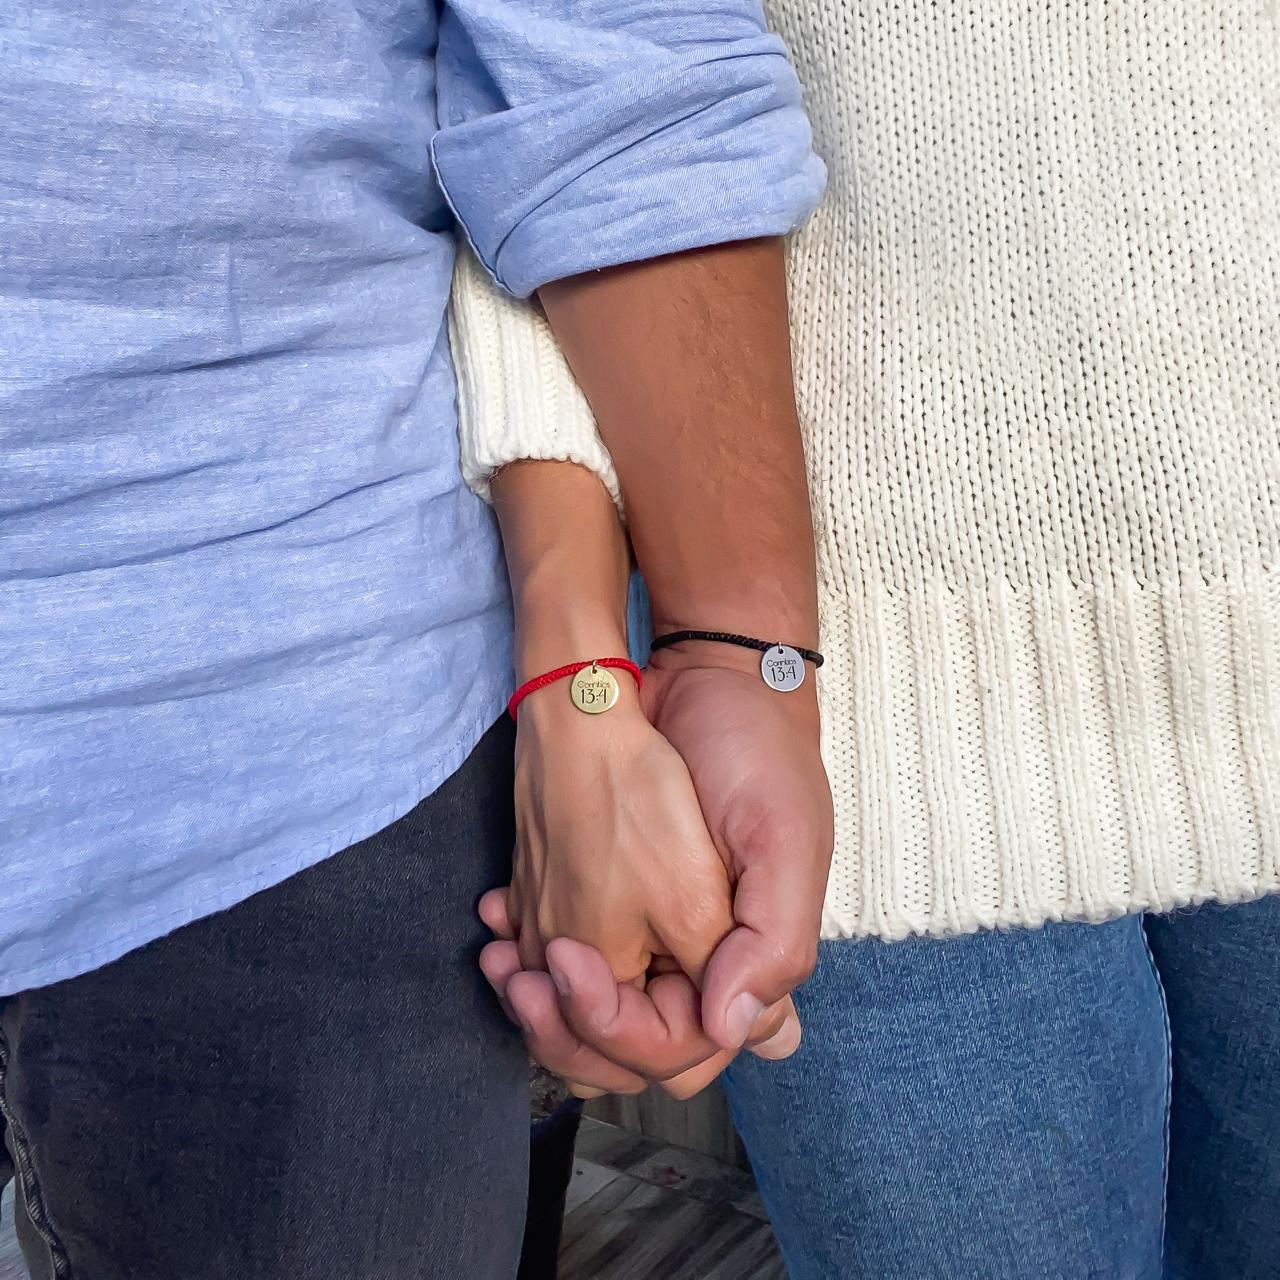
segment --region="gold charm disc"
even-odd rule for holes
[[[616,704],[620,695],[618,682],[610,670],[592,663],[575,674],[570,685],[570,695],[575,706],[584,713],[595,715],[608,711]]]

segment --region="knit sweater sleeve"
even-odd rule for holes
[[[540,309],[535,304],[511,298],[494,284],[468,248],[460,246],[450,307],[450,340],[457,375],[461,465],[467,484],[488,501],[490,479],[504,465],[526,459],[572,461],[596,473],[621,508],[618,482],[611,458],[597,431],[594,417]]]

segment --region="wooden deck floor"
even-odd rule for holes
[[[561,1257],[561,1280],[785,1280],[785,1272],[750,1174],[704,1156],[628,1133],[586,1118],[578,1139],[573,1182],[569,1189]]]
[[[786,1280],[767,1221],[749,1175],[717,1161],[586,1119],[579,1137],[573,1180],[569,1189],[559,1280]],[[0,1280],[27,1280],[13,1234],[12,1186],[0,1201]]]

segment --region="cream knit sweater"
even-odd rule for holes
[[[1280,887],[1280,11],[1276,0],[994,0],[980,4],[774,0],[769,17],[793,50],[831,185],[826,202],[793,244],[790,261],[798,384],[817,528],[825,667],[820,682],[825,754],[837,803],[837,845],[824,919],[826,936],[948,933],[1246,898]],[[587,408],[539,315],[499,294],[471,261],[462,263],[454,313],[465,469],[480,488],[493,467],[519,457],[574,458],[617,485]]]

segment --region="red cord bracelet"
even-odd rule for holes
[[[567,664],[530,679],[517,688],[509,700],[507,708],[509,716],[515,721],[520,703],[532,693],[562,679],[575,676],[590,669],[596,679],[575,680],[572,690],[574,704],[582,711],[595,715],[607,710],[617,701],[617,686],[613,676],[600,674],[602,669],[622,669],[632,674],[638,688],[643,687],[643,676],[639,667],[629,659],[616,657],[606,657]]]

